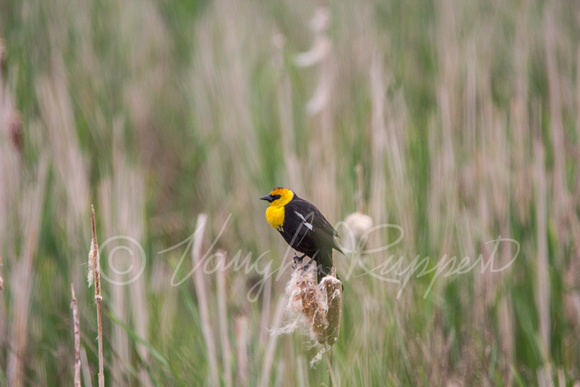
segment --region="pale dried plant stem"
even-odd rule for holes
[[[209,309],[208,294],[205,282],[204,274],[202,270],[196,270],[194,284],[196,291],[198,300],[202,331],[206,345],[210,370],[210,376],[211,384],[215,386],[219,385],[219,379],[217,363],[216,348],[213,336],[209,315]],[[193,266],[196,268],[202,258],[202,248],[203,238],[207,222],[207,214],[200,214],[197,219],[195,237],[194,237],[192,253]]]
[[[576,92],[577,96],[576,101],[577,101],[576,106],[576,111],[577,112],[576,123],[577,133],[580,137],[580,77],[577,76]],[[577,49],[577,66],[576,73],[580,75],[580,44]]]
[[[74,376],[74,387],[81,387],[81,357],[80,353],[81,347],[80,324],[78,312],[78,305],[75,293],[73,284],[71,282],[71,289],[72,299],[71,306],[73,318],[74,349],[75,349]]]
[[[277,343],[278,335],[270,335],[269,339],[266,345],[266,348],[264,356],[264,364],[262,370],[261,380],[259,386],[270,386],[270,377]],[[279,328],[281,324],[284,313],[285,308],[287,301],[283,297],[278,300],[278,302],[272,324],[275,330]]]
[[[271,294],[272,282],[271,277],[266,277],[265,279],[263,295],[263,305],[261,313],[259,330],[258,339],[259,346],[262,347],[265,345],[267,336],[268,324],[270,316]]]
[[[217,270],[217,285],[218,301],[219,325],[221,341],[223,364],[225,372],[224,379],[225,377],[225,386],[230,387],[233,385],[232,379],[231,356],[231,347],[229,337],[227,324],[228,320],[227,308],[226,277],[225,269],[226,261],[226,253],[220,250],[219,254],[220,256],[221,268]]]
[[[92,239],[90,256],[93,258],[91,260],[94,279],[95,289],[95,296],[97,315],[98,343],[98,352],[99,364],[98,383],[99,387],[105,387],[104,368],[103,345],[102,322],[101,303],[103,299],[101,293],[100,270],[98,246],[96,232],[96,226],[94,206],[91,204],[92,215],[91,213],[92,231]]]
[[[87,354],[86,356],[86,351],[82,346],[81,348],[81,362],[83,378],[85,387],[92,387],[91,371],[89,366]]]
[[[326,348],[325,355],[325,356],[327,363],[329,373],[331,382],[333,386],[338,386],[336,382],[335,376],[333,370],[331,363],[329,354],[329,350],[327,344],[325,344],[325,350]]]
[[[242,386],[248,386],[248,348],[248,324],[246,316],[238,316],[235,321],[236,343],[237,376],[238,374],[237,385]]]
[[[537,269],[537,288],[536,299],[538,311],[539,325],[539,330],[542,346],[542,355],[546,358],[549,352],[550,344],[550,320],[548,264],[547,225],[546,186],[544,160],[544,146],[538,138],[535,144],[535,152],[536,158],[535,162],[536,176],[535,192],[537,213],[537,242],[538,246]]]
[[[560,234],[563,240],[567,241],[568,234],[564,220],[567,209],[568,193],[566,181],[566,162],[564,148],[565,150],[565,133],[564,129],[561,78],[556,59],[554,48],[558,46],[558,37],[557,22],[554,15],[554,6],[549,1],[544,10],[544,30],[546,66],[546,70],[548,81],[549,104],[550,120],[550,131],[552,143],[554,148],[553,157],[553,172],[552,191],[554,196],[552,202],[552,210],[556,219],[554,223]]]
[[[130,206],[126,200],[127,192],[126,186],[134,183],[128,181],[127,169],[122,155],[115,144],[123,142],[118,136],[120,129],[119,119],[113,122],[113,134],[115,138],[113,145],[113,162],[120,167],[116,168],[113,176],[105,179],[101,182],[100,193],[101,213],[100,222],[105,235],[118,235],[122,233],[129,235],[134,233],[128,229],[127,224],[131,215]],[[117,361],[111,364],[108,371],[113,380],[124,380],[128,377],[127,370],[123,365],[131,363],[128,334],[126,330],[118,324],[114,324],[111,328],[111,342],[109,350],[114,353]],[[126,299],[127,291],[127,286],[112,286],[109,292],[108,306],[117,319],[128,325],[130,320],[130,308],[129,303]],[[127,278],[116,269],[110,272],[111,280],[122,284]],[[129,258],[124,254],[115,254],[115,266],[129,265]]]
[[[40,169],[35,178],[35,182],[24,194],[23,203],[31,203],[30,205],[22,209],[23,236],[22,257],[15,264],[12,270],[10,278],[18,291],[12,292],[12,303],[14,307],[12,320],[9,332],[8,343],[9,352],[6,367],[6,378],[9,386],[23,386],[25,382],[25,370],[26,350],[29,338],[30,305],[32,294],[32,283],[34,283],[34,258],[36,254],[40,232],[41,219],[43,211],[45,189],[48,167],[48,163],[46,159],[39,160]]]

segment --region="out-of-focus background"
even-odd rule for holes
[[[79,298],[82,340],[83,385],[95,385],[98,368],[94,292],[86,283],[91,203],[95,206],[103,272],[105,372],[108,385],[329,385],[326,362],[308,366],[315,354],[301,334],[270,336],[270,331],[284,321],[284,290],[290,268],[278,278],[262,274],[267,261],[277,270],[287,249],[282,239],[264,220],[265,203],[256,199],[277,186],[287,186],[316,204],[334,225],[356,210],[371,216],[374,225],[397,225],[405,237],[389,249],[361,255],[361,261],[374,275],[351,265],[353,256],[334,255],[345,287],[341,333],[331,357],[337,381],[343,386],[400,385],[577,385],[580,381],[580,177],[580,10],[576,1],[495,0],[315,1],[63,0],[0,0],[1,71],[0,112],[0,273],[0,385],[71,385],[74,358],[70,283]],[[227,263],[238,262],[239,269],[192,271],[191,244],[200,213],[208,214],[201,252],[224,250]],[[385,247],[400,236],[396,229],[382,227],[373,233],[367,249]],[[464,256],[476,267],[456,269]],[[515,241],[495,244],[498,238]]]

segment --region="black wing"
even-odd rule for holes
[[[304,232],[310,233],[320,248],[333,248],[342,253],[334,238],[338,236],[337,232],[324,216],[312,203],[297,197],[296,197],[287,205],[287,209],[294,212],[302,220],[306,228]]]

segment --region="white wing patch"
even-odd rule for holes
[[[302,220],[304,225],[310,230],[312,231],[313,229],[313,225],[311,223],[307,222],[304,216],[303,215],[296,211],[294,211],[297,216]]]

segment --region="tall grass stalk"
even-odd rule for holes
[[[270,334],[264,351],[261,377],[258,386],[269,386],[271,382],[270,381],[272,369],[273,365],[274,365],[276,345],[278,341],[279,336],[275,334]],[[282,321],[287,300],[281,296],[278,300],[272,321],[271,326],[273,330],[278,329],[280,326]]]
[[[218,311],[219,327],[222,355],[222,359],[224,374],[224,383],[226,387],[230,387],[233,385],[232,374],[232,369],[231,362],[233,361],[228,324],[229,319],[227,309],[227,302],[226,273],[224,269],[219,269],[216,271],[217,281],[217,293]],[[226,267],[226,254],[224,251],[220,251],[218,261],[221,267]]]
[[[195,270],[194,283],[198,300],[201,325],[207,353],[209,366],[209,375],[212,385],[219,385],[219,379],[217,361],[216,348],[211,321],[209,305],[209,296],[206,284],[206,279],[202,270]],[[202,248],[204,239],[204,235],[207,225],[208,217],[205,213],[197,216],[196,231],[192,249],[192,263],[195,268],[200,262],[203,257],[202,252]]]
[[[15,290],[11,293],[13,309],[9,328],[8,343],[9,349],[6,370],[8,385],[15,386],[23,386],[26,380],[25,371],[29,338],[30,307],[35,277],[34,257],[37,253],[39,235],[43,210],[48,170],[46,162],[40,166],[38,171],[34,174],[29,186],[24,186],[22,194],[24,199],[29,205],[21,208],[20,221],[22,228],[22,237],[21,256],[14,262],[10,275],[10,282],[14,281],[10,288]]]
[[[78,304],[74,290],[74,286],[71,282],[71,295],[72,299],[71,303],[73,327],[74,347],[74,387],[81,387],[81,340],[80,323],[78,311]]]
[[[103,344],[103,323],[101,305],[103,298],[101,292],[101,278],[100,257],[97,239],[95,213],[93,206],[91,204],[91,221],[92,237],[89,255],[89,286],[94,282],[95,290],[95,296],[97,319],[98,358],[99,369],[98,374],[98,383],[99,387],[105,387]]]
[[[549,291],[550,287],[549,280],[547,233],[547,217],[546,186],[544,164],[544,149],[541,140],[536,140],[535,145],[535,149],[536,161],[534,167],[536,174],[535,194],[537,203],[536,205],[537,211],[537,275],[536,273],[537,293],[536,300],[538,313],[539,327],[539,334],[541,342],[543,355],[549,362],[548,349],[550,346],[550,304]]]

